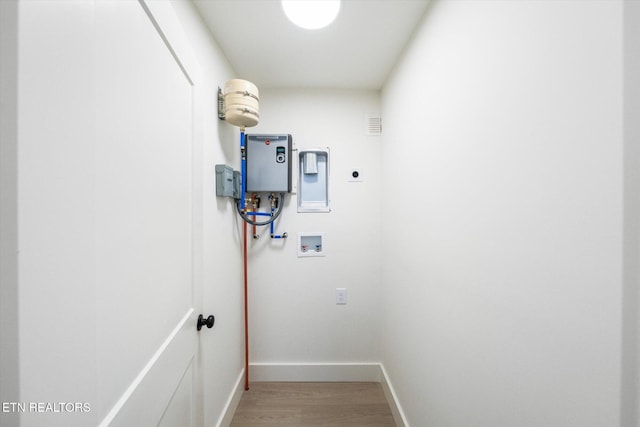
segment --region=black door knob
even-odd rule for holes
[[[201,313],[198,318],[197,325],[197,330],[200,331],[202,327],[203,326],[207,325],[207,328],[212,328],[215,322],[215,318],[213,315],[209,315],[205,320],[204,317]]]

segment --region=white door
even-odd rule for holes
[[[17,165],[7,185],[10,202],[15,200],[17,240],[2,243],[2,249],[18,256],[15,265],[17,279],[11,285],[19,297],[15,320],[1,330],[17,331],[17,339],[2,344],[16,348],[20,360],[1,363],[16,370],[13,413],[0,413],[0,425],[13,424],[18,417],[21,426],[193,426],[201,419],[202,404],[198,392],[197,330],[196,325],[200,288],[197,271],[201,232],[196,208],[201,198],[201,179],[194,167],[193,81],[176,19],[168,2],[106,0],[84,1],[53,0],[47,1],[19,0],[15,36],[6,39],[17,46],[16,152],[12,161]]]
[[[163,12],[168,5],[164,2],[97,1],[95,13],[96,21],[96,276],[98,381],[105,407],[110,408],[101,425],[143,426],[147,425],[194,426],[196,418],[196,350],[197,344],[194,273],[194,236],[200,232],[193,227],[194,182],[193,169],[193,84],[186,64],[173,38],[176,30]]]

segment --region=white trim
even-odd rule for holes
[[[250,382],[375,382],[380,383],[382,387],[397,427],[410,427],[384,366],[380,363],[374,362],[354,363],[252,363],[249,368]]]
[[[379,363],[371,363],[365,362],[363,363],[253,363],[250,365],[249,372],[250,381],[261,382],[341,382],[339,381],[352,382],[362,381],[369,382],[380,382],[380,374]]]
[[[144,0],[137,0],[141,6],[161,38],[180,69],[192,87],[199,78],[192,73],[197,72],[196,61],[187,38],[183,32],[170,2],[163,2]]]
[[[244,385],[243,381],[244,377],[244,367],[240,373],[231,393],[224,407],[221,415],[215,427],[228,427],[231,423],[236,410],[240,402],[242,395],[244,391]]]
[[[190,308],[186,313],[181,320],[161,345],[129,386],[108,413],[99,425],[101,427],[109,426],[116,417],[129,401],[140,385],[159,359],[164,355],[165,351],[174,340],[174,339],[183,329],[186,323],[191,319],[194,312],[194,308]],[[181,372],[181,378],[184,373],[185,372]]]
[[[393,387],[384,366],[381,364],[379,365],[381,372],[381,384],[387,401],[389,405],[395,422],[397,427],[409,427],[409,424],[400,404],[400,403]]]

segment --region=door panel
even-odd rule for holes
[[[188,370],[186,371],[165,411],[158,425],[160,427],[172,427],[184,425],[189,426],[194,425],[193,409],[192,406],[194,399],[193,393],[194,389],[194,370],[195,368],[193,364],[189,364]]]
[[[96,112],[96,297],[97,303],[96,332],[100,398],[109,415],[103,421],[104,425],[156,425],[166,413],[169,420],[183,413],[185,398],[192,399],[193,393],[184,391],[193,381],[184,382],[193,366],[197,338],[193,305],[192,254],[192,84],[162,31],[143,4],[137,2],[97,1],[96,6]],[[189,418],[178,423],[186,426],[194,417],[189,412]]]
[[[147,363],[103,420],[101,425],[108,426],[157,425],[164,419],[174,420],[179,416],[181,421],[173,425],[189,426],[193,418],[191,402],[193,394],[191,390],[194,360],[193,350],[195,345],[193,330],[193,310],[189,310],[176,328]],[[185,412],[185,407],[190,410]]]
[[[192,411],[193,396],[192,387],[193,381],[195,334],[192,320],[193,316],[193,310],[189,310],[185,315],[180,323],[154,355],[150,359],[102,422],[103,426],[148,426],[172,422],[174,426],[188,426],[192,425],[193,416]]]

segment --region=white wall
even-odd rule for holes
[[[379,326],[381,255],[381,179],[380,163],[381,137],[365,135],[365,118],[367,113],[379,113],[379,93],[375,91],[323,90],[293,89],[289,90],[261,89],[261,120],[258,126],[248,129],[248,133],[291,133],[297,148],[330,147],[330,213],[297,213],[296,196],[289,197],[276,229],[277,233],[289,232],[287,240],[270,240],[268,227],[263,228],[261,239],[249,241],[250,335],[250,359],[252,363],[312,363],[369,362],[379,360]],[[297,232],[325,232],[325,258],[297,258]],[[336,306],[334,292],[337,287],[348,288],[348,305]],[[364,182],[348,183],[352,167],[361,168]]]
[[[394,202],[383,211],[384,299],[386,306],[382,339],[383,361],[411,426],[611,426],[620,424],[620,390],[622,271],[622,3],[618,1],[558,2],[435,1],[406,53],[384,88],[382,100],[385,129],[383,194],[394,194]]]

